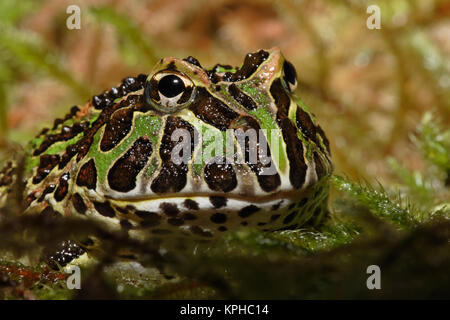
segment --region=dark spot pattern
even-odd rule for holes
[[[51,269],[55,270],[59,270],[60,268],[65,266],[72,261],[77,258],[81,256],[86,251],[79,246],[75,242],[68,240],[70,241],[64,241],[60,243],[55,252],[51,254],[47,253],[45,259]]]
[[[179,164],[173,164],[171,154],[173,149],[178,143],[182,142],[183,137],[180,137],[178,141],[172,141],[171,138],[172,133],[177,129],[181,129],[188,130],[191,136],[191,148],[189,158],[192,157],[192,153],[194,149],[194,128],[189,123],[178,117],[171,116],[167,118],[166,124],[160,146],[159,152],[162,162],[162,167],[157,177],[153,181],[151,185],[151,190],[156,193],[160,193],[179,192],[185,187],[187,179],[186,175],[187,175],[188,168],[187,164],[183,162]],[[186,155],[180,153],[180,157],[185,158]]]
[[[139,137],[134,143],[130,149],[118,160],[114,164],[108,173],[108,182],[110,187],[115,190],[121,192],[127,192],[133,190],[136,186],[136,182],[137,176],[145,166],[152,153],[152,145],[150,140],[146,137]]]
[[[147,75],[141,74],[134,78],[130,77],[123,79],[121,84],[117,87],[115,87],[108,91],[103,93],[104,94],[97,95],[92,98],[92,105],[97,109],[104,109],[112,106],[115,99],[120,98],[134,91],[142,89],[144,85]]]
[[[100,147],[101,151],[105,152],[110,150],[117,146],[124,137],[131,131],[133,118],[133,108],[124,108],[116,111],[108,122],[105,128],[102,139],[100,143]]]
[[[47,186],[42,193],[41,197],[38,200],[38,202],[43,202],[46,196],[46,195],[51,194],[55,189],[57,187],[53,184],[51,184]]]
[[[87,209],[87,207],[84,201],[81,196],[77,193],[74,193],[71,198],[72,203],[74,207],[77,212],[84,215],[86,213]]]
[[[44,180],[52,170],[58,164],[60,159],[59,155],[49,155],[45,154],[40,157],[40,163],[35,176],[33,178],[33,184],[37,184]]]
[[[265,192],[271,192],[277,189],[281,184],[281,179],[275,168],[273,172],[268,172],[272,162],[271,152],[267,141],[263,134],[260,134],[260,127],[256,120],[251,117],[248,116],[237,119],[233,128],[240,131],[235,131],[236,139],[240,140],[239,144],[243,153],[245,162],[256,175],[260,186]],[[255,132],[256,134],[257,141],[254,141],[254,146],[251,142],[252,136],[245,133],[249,130],[253,130],[249,132]],[[260,155],[268,156],[269,160],[266,164],[262,164]],[[261,147],[262,145],[266,146],[265,153]],[[252,159],[251,154],[255,153],[255,159]]]
[[[294,211],[292,212],[284,218],[283,223],[284,224],[290,224],[292,222],[299,212],[298,211]]]
[[[164,202],[159,206],[163,213],[169,216],[176,216],[180,211],[177,206],[176,204]]]
[[[216,208],[220,208],[226,206],[227,202],[227,198],[220,196],[211,196],[209,199],[212,205]]]
[[[238,215],[242,218],[246,218],[250,216],[256,212],[260,210],[260,208],[254,205],[250,205],[241,209],[238,213]]]
[[[273,215],[272,215],[270,219],[272,222],[277,220],[281,215],[279,214],[275,214]]]
[[[240,81],[248,78],[253,75],[260,65],[269,57],[269,53],[263,50],[261,50],[255,53],[250,53],[245,56],[244,62],[241,68],[234,73],[229,76],[229,79],[225,79],[223,80],[235,82],[236,81]]]
[[[232,191],[237,185],[237,181],[235,172],[231,164],[226,164],[224,159],[222,159],[221,163],[216,163],[213,158],[205,167],[204,170],[204,177],[206,182],[211,190],[217,191],[228,192]]]
[[[283,202],[284,202],[284,200],[280,200],[279,202],[273,205],[272,204],[271,210],[274,211],[278,210]]]
[[[331,154],[329,141],[324,132],[320,126],[317,126],[316,129],[317,132],[321,137],[328,153],[329,154]]]
[[[140,224],[141,226],[146,227],[151,227],[159,225],[161,220],[161,216],[158,214],[154,212],[144,211],[137,210],[136,212],[135,210],[135,214],[143,220]]]
[[[221,213],[213,213],[215,214],[211,215],[210,219],[213,223],[220,224],[225,223],[227,219],[227,216],[225,214]]]
[[[238,115],[235,111],[231,110],[228,106],[218,99],[212,96],[206,89],[202,88],[197,88],[197,93],[196,97],[192,103],[190,104],[189,109],[194,113],[196,117],[205,122],[217,128],[222,131],[225,131],[229,127],[232,122]]]
[[[95,163],[93,159],[91,159],[83,165],[80,170],[77,176],[77,179],[76,184],[81,187],[86,187],[86,188],[94,190],[96,188],[97,176],[97,171],[95,165]]]
[[[186,199],[183,204],[187,209],[192,210],[199,210],[199,206],[197,202],[191,199]]]
[[[59,202],[63,200],[66,196],[68,193],[69,188],[69,184],[70,174],[66,172],[60,177],[58,186],[54,194],[54,197],[57,202]]]
[[[305,137],[316,144],[318,144],[317,141],[316,132],[316,128],[311,119],[311,118],[308,113],[303,110],[300,106],[297,106],[296,115],[296,120],[297,128],[302,132]]]
[[[60,132],[56,134],[47,134],[42,142],[38,148],[34,150],[33,155],[38,156],[47,150],[49,147],[58,142],[67,141],[75,137],[82,132],[84,132],[89,126],[89,122],[83,122],[79,123],[75,123],[72,127],[67,126],[63,126]]]
[[[286,149],[290,167],[290,171],[289,175],[290,181],[294,188],[299,189],[304,183],[306,174],[307,166],[305,163],[303,156],[303,146],[297,135],[297,129],[293,122],[288,118],[290,99],[282,85],[280,79],[276,79],[271,85],[270,92],[277,106],[277,121],[282,131],[283,139],[286,144]]]
[[[202,68],[202,67],[198,60],[195,58],[191,56],[186,57],[188,58],[182,59],[185,61],[200,68]]]
[[[12,184],[13,178],[14,172],[15,174],[15,169],[13,166],[11,161],[8,161],[8,162],[4,168],[0,171],[0,187],[5,186]]]
[[[97,212],[106,217],[111,217],[109,218],[115,217],[115,212],[113,208],[111,206],[109,202],[100,202],[94,201],[93,203],[95,208]]]
[[[253,99],[240,90],[234,83],[229,86],[228,90],[230,94],[239,104],[243,106],[248,110],[254,110],[258,108],[257,104],[253,101]]]
[[[317,176],[319,180],[327,174],[327,172],[326,168],[325,168],[321,158],[316,151],[315,153],[314,151],[314,156],[315,169]]]

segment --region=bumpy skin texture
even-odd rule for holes
[[[243,226],[271,230],[295,228],[305,223],[317,223],[325,212],[328,193],[327,183],[332,167],[328,140],[313,116],[300,101],[293,98],[296,81],[295,69],[282,55],[277,48],[248,54],[241,68],[219,65],[205,70],[196,59],[191,57],[181,60],[173,58],[162,59],[149,74],[126,79],[118,86],[98,96],[84,106],[74,106],[64,119],[57,119],[52,128],[45,129],[31,142],[26,159],[27,181],[25,195],[29,212],[57,213],[66,216],[95,219],[114,229],[124,229],[133,237],[144,238],[150,235],[161,238],[174,237],[190,237],[206,239]],[[230,153],[223,154],[241,163],[219,164],[213,162],[217,157],[201,156],[199,149],[205,150],[211,142],[206,137],[221,138],[227,129],[265,131],[265,135],[260,136],[256,148],[267,141],[269,146],[268,154],[275,168],[274,174],[262,175],[263,170],[271,166],[258,158],[257,163],[249,163],[249,151],[254,147],[248,142],[242,146],[234,138]],[[184,129],[192,139],[188,163],[175,164],[170,155],[175,145],[183,139],[172,141],[171,136],[176,129]],[[174,74],[185,80],[183,92],[172,100],[177,102],[168,106],[158,90],[170,96],[173,92],[157,85],[162,75]],[[0,187],[3,191],[0,201],[6,202],[5,190],[13,183],[14,165],[9,163],[0,173]]]

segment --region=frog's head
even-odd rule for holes
[[[327,139],[311,114],[293,95],[297,82],[295,69],[283,56],[278,48],[274,48],[267,51],[262,50],[247,55],[242,66],[238,68],[219,64],[210,69],[204,69],[195,58],[189,57],[185,59],[165,58],[158,62],[143,82],[141,89],[127,94],[116,103],[104,130],[97,132],[98,144],[91,147],[92,158],[97,168],[102,167],[98,182],[99,192],[113,199],[152,199],[164,197],[228,195],[244,198],[269,198],[276,194],[293,193],[306,189],[330,173],[331,169]]]
[[[214,93],[227,104],[231,103],[238,107],[244,107],[244,110],[253,110],[269,105],[271,100],[270,86],[276,79],[280,79],[281,84],[288,94],[293,93],[297,86],[297,77],[295,69],[291,63],[285,59],[278,48],[273,48],[267,51],[262,50],[247,55],[241,68],[235,68],[228,65],[218,64],[210,69],[204,69],[196,59],[191,57],[182,60],[170,57],[160,60],[153,69],[147,79],[145,87],[145,101],[150,105],[163,113],[170,114],[189,107],[195,100],[198,91],[206,90]]]
[[[128,212],[154,217],[162,212],[167,215],[169,224],[183,224],[178,220],[186,209],[191,214],[198,210],[202,211],[202,218],[198,217],[197,225],[206,225],[212,221],[219,224],[226,219],[225,215],[237,211],[239,219],[231,223],[250,224],[249,216],[260,210],[272,215],[259,219],[271,221],[254,223],[269,224],[276,228],[293,222],[293,202],[299,201],[313,212],[325,195],[322,182],[332,171],[328,141],[314,117],[300,100],[295,99],[293,93],[297,85],[296,72],[292,64],[286,60],[277,48],[248,54],[240,68],[219,64],[210,69],[203,68],[195,58],[189,57],[185,59],[165,58],[158,62],[149,74],[127,79],[118,87],[95,97],[85,110],[75,111],[78,118],[82,117],[72,137],[64,130],[64,123],[55,127],[56,137],[45,131],[33,154],[42,160],[32,183],[40,187],[44,178],[52,182],[63,172],[67,180],[73,178],[74,183],[70,185],[72,198],[81,203],[88,199],[102,216],[111,217],[118,216],[125,217]],[[287,215],[285,223],[273,222],[283,214]],[[62,141],[59,149],[53,147],[54,141]],[[49,173],[58,164],[59,171]],[[51,154],[59,150],[64,151],[59,155]],[[286,210],[275,214],[271,211]]]

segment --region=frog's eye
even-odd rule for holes
[[[296,71],[294,67],[289,61],[285,60],[283,66],[283,78],[285,85],[290,92],[292,92],[296,89],[297,85],[297,76]]]
[[[194,96],[194,83],[185,75],[179,72],[170,70],[163,70],[153,75],[146,83],[144,93],[145,101],[160,111],[167,113],[176,112],[191,102]]]

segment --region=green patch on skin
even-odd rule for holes
[[[132,131],[124,141],[110,151],[105,153],[100,151],[99,144],[102,133],[103,130],[99,130],[94,137],[94,141],[89,151],[88,156],[89,157],[95,158],[98,178],[101,183],[105,182],[107,172],[113,163],[124,154],[139,137],[146,136],[149,138],[153,146],[157,145],[160,130],[162,126],[162,123],[159,117],[152,115],[135,114]]]
[[[235,68],[226,68],[222,66],[218,66],[216,69],[216,73],[219,73],[228,72],[234,73],[238,70]]]
[[[300,106],[305,112],[309,113],[308,114],[311,118],[313,122],[316,122],[316,118],[315,117],[306,105],[298,98],[297,97],[296,101],[299,107]]]
[[[201,140],[202,144],[200,149],[195,153],[193,167],[195,174],[200,175],[202,169],[206,163],[216,156],[216,148],[214,148],[213,144],[216,143],[216,136],[221,135],[222,137],[220,142],[223,146],[222,155],[227,155],[226,144],[226,131],[221,131],[217,129],[202,125],[201,130]]]
[[[62,152],[70,145],[77,143],[84,135],[83,131],[70,140],[58,142],[50,146],[44,153],[50,155],[58,154]],[[40,161],[40,157],[35,157],[30,154],[25,161],[25,172],[27,173],[29,172],[39,165]],[[29,149],[32,150],[36,149],[45,139],[45,135],[36,138],[32,140]],[[90,115],[90,125],[98,119],[100,113]],[[75,124],[75,119],[70,119],[63,123],[63,125],[68,125],[68,122],[70,122],[72,126],[74,122]],[[56,130],[52,132],[54,133],[57,131]],[[47,133],[47,134],[53,134],[51,133]]]
[[[258,105],[265,105],[271,102],[269,98],[260,88],[261,81],[258,79],[252,79],[250,80],[242,83],[238,83],[237,86],[238,88],[248,94],[251,98],[255,100]]]
[[[155,158],[153,158],[150,163],[146,171],[146,175],[149,176],[150,176],[154,173],[155,169],[158,167],[158,160]]]
[[[58,154],[65,150],[68,146],[76,143],[83,137],[84,133],[81,133],[69,140],[56,143],[50,146],[43,154],[52,155]],[[28,157],[25,164],[25,172],[27,173],[31,171],[31,170],[39,165],[40,161],[40,157]]]
[[[283,149],[283,142],[279,128],[276,124],[271,114],[266,107],[262,107],[255,110],[250,111],[249,113],[254,116],[260,121],[261,125],[261,129],[266,130],[267,137],[266,138],[268,142],[271,152],[271,154],[279,168],[280,171],[284,173],[286,168],[286,157],[285,153]],[[275,144],[278,144],[278,152],[274,151]]]

